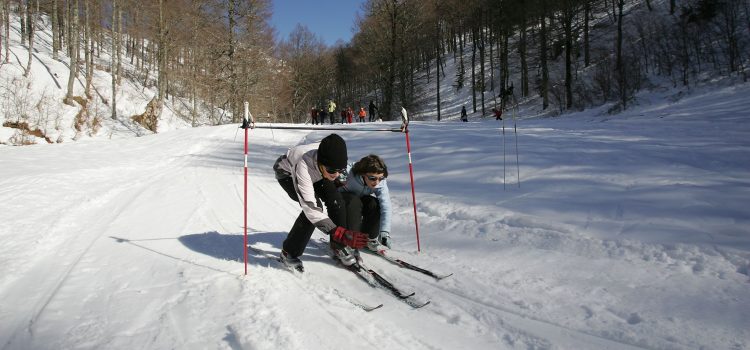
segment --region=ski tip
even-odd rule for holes
[[[417,293],[413,292],[410,292],[412,293],[405,294],[401,294],[397,295],[398,297],[402,299],[406,299],[411,297],[415,295]]]
[[[379,309],[383,307],[383,304],[379,304],[379,305],[372,307],[363,307],[363,310],[367,312],[370,312]]]
[[[410,304],[411,307],[415,309],[420,309],[430,304],[432,302],[428,300],[428,301],[425,302],[420,304]]]
[[[452,276],[454,274],[452,273],[445,275],[438,275],[434,276],[438,281]]]

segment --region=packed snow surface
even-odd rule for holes
[[[392,254],[414,264],[454,276],[439,281],[365,254],[364,261],[400,286],[433,303],[417,311],[341,268],[318,247],[310,244],[302,257],[307,271],[297,276],[251,250],[246,276],[243,261],[243,132],[234,125],[177,130],[138,138],[92,139],[58,144],[0,148],[0,347],[4,349],[333,349],[645,349],[750,349],[750,101],[749,84],[717,89],[672,102],[649,104],[612,117],[597,116],[595,111],[547,119],[512,120],[498,121],[475,118],[470,122],[413,122],[410,131],[419,231],[418,251],[404,133],[339,131],[347,141],[351,161],[373,152],[387,161],[394,212]],[[275,255],[300,209],[277,184],[271,168],[276,157],[295,144],[324,137],[331,132],[257,129],[249,131],[248,196],[249,244]],[[337,293],[385,307],[368,313],[350,304]],[[360,127],[398,127],[387,123]],[[325,236],[316,231],[314,241]]]

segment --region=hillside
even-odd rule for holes
[[[61,51],[59,61],[52,58],[50,22],[47,17],[42,17],[36,35],[32,65],[28,77],[24,77],[28,55],[28,47],[21,44],[18,16],[11,15],[10,62],[0,65],[0,126],[0,145],[61,143],[89,139],[108,139],[148,135],[152,133],[131,118],[144,113],[147,105],[156,93],[154,86],[145,87],[132,77],[134,69],[127,60],[123,62],[123,78],[118,88],[117,119],[112,119],[111,107],[107,104],[112,100],[112,87],[108,53],[104,51],[95,60],[95,68],[92,80],[92,98],[84,99],[86,79],[84,72],[74,81],[74,95],[78,97],[75,107],[63,103],[67,90],[70,58]],[[178,98],[170,98],[159,116],[157,133],[191,126],[189,103]],[[204,114],[197,124],[204,124],[207,120]],[[79,62],[83,68],[83,58]]]

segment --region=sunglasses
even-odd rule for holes
[[[344,169],[338,169],[330,167],[324,166],[324,169],[330,174],[338,173],[342,173],[346,170]]]
[[[366,176],[368,180],[373,181],[383,181],[385,178],[385,176]]]

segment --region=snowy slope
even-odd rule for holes
[[[352,160],[371,152],[384,156],[389,166],[394,212],[395,255],[422,266],[456,275],[441,281],[398,268],[370,255],[364,260],[396,282],[433,301],[426,308],[414,310],[335,265],[320,249],[310,245],[303,257],[308,272],[298,277],[251,253],[247,277],[242,262],[242,132],[232,125],[181,130],[139,138],[0,148],[0,345],[4,349],[131,348],[324,349],[352,346],[364,349],[631,349],[750,349],[750,271],[750,197],[749,84],[712,91],[673,104],[654,104],[608,120],[588,115],[521,121],[517,130],[521,187],[517,185],[513,121],[506,121],[505,187],[501,127],[496,121],[427,123],[414,122],[411,131],[422,252],[417,254],[404,136],[397,133],[340,132],[348,142]],[[318,139],[329,132],[251,130],[250,135],[249,223],[253,246],[275,254],[299,210],[276,184],[271,169],[274,158],[302,139]],[[333,289],[372,303],[385,303],[383,308],[366,314],[337,296]]]
[[[354,346],[364,349],[750,349],[750,208],[749,84],[708,89],[670,103],[661,95],[639,95],[642,106],[610,118],[595,110],[551,119],[521,119],[515,134],[507,111],[504,139],[501,124],[470,114],[470,123],[455,123],[461,105],[470,105],[468,91],[450,94],[450,79],[445,79],[442,123],[414,122],[410,129],[422,250],[418,254],[403,134],[340,132],[348,140],[351,160],[374,152],[387,159],[394,211],[395,256],[439,272],[455,273],[441,282],[365,255],[365,261],[399,284],[433,301],[425,308],[416,311],[382,291],[371,288],[337,266],[317,247],[310,245],[303,257],[308,272],[298,277],[252,252],[247,277],[242,262],[242,132],[232,125],[163,132],[188,126],[178,115],[179,99],[163,112],[159,135],[150,135],[126,117],[141,113],[154,91],[124,80],[118,99],[121,119],[110,121],[108,107],[99,101],[92,112],[103,116],[101,129],[78,132],[72,128],[77,108],[60,106],[67,77],[66,61],[51,60],[48,32],[41,30],[30,78],[22,78],[26,49],[20,45],[15,17],[11,34],[12,63],[0,67],[0,85],[15,93],[2,95],[2,121],[15,120],[18,114],[10,107],[40,106],[37,120],[56,144],[0,148],[0,349],[328,349]],[[249,220],[251,245],[275,255],[300,209],[279,188],[270,168],[277,156],[302,140],[318,140],[330,132],[252,130],[250,134]],[[338,291],[384,308],[366,314],[338,296]],[[111,96],[109,74],[97,70],[94,85],[103,97]],[[422,110],[411,112],[420,119],[433,119],[429,87]],[[2,142],[14,136],[16,129],[0,128]],[[77,96],[84,88],[76,83]]]

